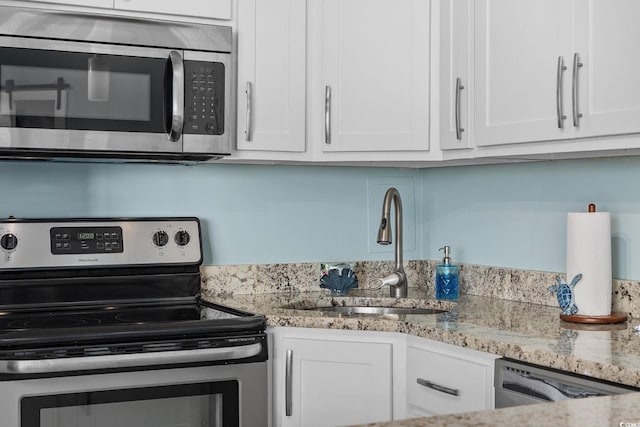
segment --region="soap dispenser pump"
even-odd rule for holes
[[[437,264],[435,277],[436,299],[458,299],[458,266],[451,263],[450,250],[449,245],[438,249],[444,252],[444,256],[441,264]]]

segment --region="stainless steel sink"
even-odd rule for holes
[[[393,307],[358,306],[326,306],[324,307],[315,307],[306,309],[306,310],[332,313],[338,313],[346,316],[355,315],[405,315],[409,314],[424,315],[436,314],[446,312],[447,310],[428,308]]]

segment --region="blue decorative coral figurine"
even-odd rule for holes
[[[559,305],[565,315],[574,315],[579,311],[575,303],[573,289],[578,282],[582,278],[582,274],[577,274],[568,285],[560,277],[556,277],[557,285],[553,285],[548,288],[551,292],[556,292]]]
[[[357,278],[350,264],[341,263],[339,264],[321,264],[321,270],[320,287],[332,290],[331,291],[332,295],[347,295],[349,289],[358,287]]]

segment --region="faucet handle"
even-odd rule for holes
[[[398,273],[394,272],[383,278],[376,278],[369,280],[367,284],[367,288],[371,290],[378,290],[385,286],[395,286],[399,284],[402,277]]]
[[[382,278],[373,278],[368,281],[367,284],[366,288],[370,290],[378,290],[385,286],[385,284]]]

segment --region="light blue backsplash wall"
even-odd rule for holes
[[[557,272],[566,272],[566,220],[568,212],[585,212],[590,202],[596,203],[598,210],[610,212],[612,224],[612,257],[613,277],[623,279],[640,279],[640,158],[623,158],[572,160],[423,170],[423,226],[426,231],[423,241],[424,258],[438,259],[437,249],[446,243],[452,246],[454,260],[459,262]]]
[[[198,216],[202,220],[205,244],[204,262],[210,264],[340,261],[393,259],[393,248],[380,246],[374,242],[384,191],[390,185],[398,186],[403,198],[406,259],[441,258],[437,249],[445,244],[452,245],[454,261],[467,263],[560,272],[565,270],[566,230],[566,212],[584,210],[591,201],[612,214],[613,271],[616,278],[640,280],[640,215],[640,158],[620,158],[615,159],[556,161],[520,164],[424,169],[349,167],[240,165],[219,164],[195,166],[26,162],[0,162],[0,215],[21,217],[114,216]]]
[[[381,211],[383,194],[388,182],[413,195],[405,200],[405,259],[419,258],[416,228],[418,214],[415,196],[423,193],[415,188],[419,183],[421,170],[403,169],[297,166],[271,166],[212,164],[191,166],[144,164],[100,164],[25,162],[0,162],[0,216],[31,217],[65,217],[196,216],[202,220],[204,239],[204,262],[208,264],[225,264],[372,260],[392,258],[393,248],[380,246],[373,242]],[[370,216],[368,205],[375,206]]]

